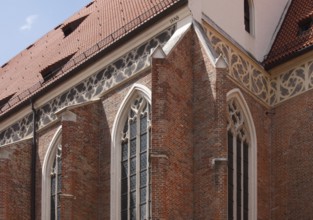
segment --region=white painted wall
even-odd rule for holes
[[[212,20],[246,50],[250,52],[257,60],[262,61],[264,57],[269,51],[275,31],[282,15],[284,14],[286,5],[289,6],[290,0],[253,0],[254,12],[254,20],[255,24],[254,29],[254,34],[252,35],[246,32],[244,26],[244,0],[189,0],[189,6],[194,16],[194,18],[200,21],[202,17],[202,12]]]

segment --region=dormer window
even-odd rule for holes
[[[72,32],[74,32],[77,28],[87,17],[88,16],[83,16],[85,17],[82,17],[67,24],[63,27],[62,26],[62,30],[63,32],[65,37],[69,36]]]
[[[72,54],[58,61],[53,64],[48,66],[40,72],[45,82],[46,81],[50,79],[58,73],[62,68],[74,55],[75,54]]]
[[[244,0],[244,21],[245,29],[248,33],[253,34],[253,12],[252,1],[250,0]]]
[[[311,17],[304,19],[299,22],[298,25],[298,35],[300,35],[304,34],[311,29],[312,25],[312,17]]]
[[[15,94],[15,93],[12,94],[0,100],[0,109],[2,109],[11,99]]]

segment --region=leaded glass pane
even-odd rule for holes
[[[121,216],[122,218],[122,220],[127,220],[127,214],[128,214],[127,210],[125,211],[123,211]]]
[[[51,211],[50,209],[51,213],[51,220],[55,219],[55,196],[51,196]]]
[[[135,137],[136,137],[137,129],[136,125],[136,121],[134,120],[135,121],[131,121],[130,124],[130,137],[131,139]]]
[[[140,190],[140,203],[142,204],[146,202],[146,198],[147,192],[146,187],[142,188]]]
[[[140,133],[142,134],[146,132],[147,126],[147,116],[145,115],[141,117],[140,124]]]
[[[140,152],[146,151],[147,149],[147,134],[143,134],[142,136],[141,134],[140,141]]]
[[[60,193],[61,191],[62,183],[62,179],[61,175],[58,175],[58,181],[56,182],[58,182],[57,186],[58,184],[57,188],[57,192]]]
[[[130,189],[131,191],[136,189],[136,175],[132,176],[130,178]]]
[[[136,191],[135,191],[131,193],[130,194],[130,207],[132,208],[136,206]]]
[[[121,188],[121,192],[122,194],[127,193],[128,189],[128,182],[127,177],[126,179],[122,179],[122,183],[121,186],[122,184]]]
[[[140,170],[146,169],[147,165],[147,153],[145,152],[146,153],[142,153],[140,156]]]
[[[127,204],[128,200],[127,199],[128,195],[126,194],[127,195],[122,195],[121,205],[121,209],[122,211],[127,210]]]
[[[136,208],[132,209],[130,211],[130,219],[132,220],[136,220]]]
[[[134,140],[131,140],[130,145],[130,155],[131,157],[135,155],[136,153],[136,139],[132,139]]]
[[[136,172],[136,156],[134,159],[133,157],[130,161],[130,175],[137,173]]]
[[[61,217],[60,212],[61,212],[60,207],[58,207],[57,212],[57,219],[60,220],[60,215]]]
[[[62,171],[62,162],[61,157],[59,157],[57,158],[58,164],[58,173],[59,175]]]
[[[123,220],[127,220],[128,218],[127,214],[128,214],[127,210],[125,211],[123,211],[121,215],[121,219]]]
[[[55,195],[56,180],[56,179],[54,175],[51,179],[51,195]]]
[[[140,212],[141,218],[139,219],[143,220],[146,220],[147,219],[146,216],[146,204],[142,205],[140,207]]]
[[[147,171],[144,171],[140,173],[140,187],[146,186],[147,182]]]
[[[125,142],[123,143],[122,144],[122,158],[123,162],[125,160],[127,160],[128,156],[128,144],[129,143]]]
[[[128,161],[126,161],[122,163],[122,178],[126,178],[128,174]]]

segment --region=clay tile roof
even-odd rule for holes
[[[0,67],[0,100],[7,100],[10,96],[10,100],[4,105],[0,106],[0,116],[7,111],[39,90],[46,86],[47,82],[43,81],[42,71],[58,63],[73,54],[75,55],[61,69],[54,78],[50,79],[49,83],[53,82],[86,60],[103,50],[161,13],[167,9],[180,2],[186,2],[183,0],[94,0],[69,18],[22,51],[6,63]],[[73,30],[66,30],[68,26],[72,26]],[[69,31],[65,35],[64,31]]]
[[[313,0],[293,0],[289,7],[287,13],[278,33],[270,51],[263,62],[264,66],[268,69],[290,59],[296,55],[300,54],[310,49],[313,44],[313,16]]]

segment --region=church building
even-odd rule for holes
[[[313,81],[313,0],[93,0],[88,4],[0,67],[0,220],[210,220],[297,220],[313,219]]]

